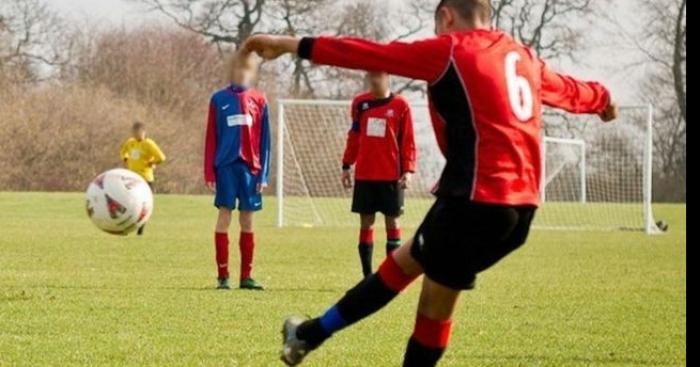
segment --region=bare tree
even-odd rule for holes
[[[647,73],[641,85],[639,98],[656,106],[655,127],[655,156],[657,160],[656,194],[660,200],[685,200],[685,190],[687,159],[687,146],[686,142],[687,124],[686,43],[687,28],[686,23],[686,14],[687,0],[668,0],[664,1],[644,0],[641,5],[641,9],[645,15],[642,29],[635,43],[644,56],[642,64],[646,66]]]
[[[335,35],[351,35],[380,40],[393,40],[407,38],[423,30],[431,16],[426,11],[429,0],[409,0],[394,12],[396,21],[387,20],[383,15],[387,12],[389,4],[368,0],[350,3],[340,0],[254,0],[232,1],[196,0],[132,0],[148,5],[151,10],[161,13],[183,28],[201,35],[215,43],[223,50],[239,45],[254,32],[300,35],[328,34]],[[358,74],[318,67],[302,60],[291,60],[278,67],[266,68],[268,76],[280,81],[291,81],[287,83],[275,83],[287,86],[285,94],[301,97],[346,97],[354,92],[343,91],[337,81],[341,79],[350,78],[349,85],[358,85]],[[415,84],[407,80],[401,89],[411,89]],[[278,78],[277,76],[291,74],[291,78]]]
[[[641,35],[642,40],[636,44],[647,60],[656,65],[658,81],[671,89],[675,95],[675,102],[682,118],[686,120],[686,12],[687,0],[672,0],[662,1],[644,0],[643,7],[647,15]]]
[[[508,32],[517,39],[533,49],[541,56],[547,59],[557,59],[563,57],[571,57],[575,52],[582,37],[585,33],[581,27],[586,25],[582,21],[593,12],[593,0],[495,0],[493,4],[493,22],[495,26]]]
[[[0,73],[13,76],[15,81],[25,82],[39,80],[43,74],[48,74],[48,67],[58,65],[66,62],[68,58],[66,54],[71,47],[65,43],[61,36],[65,34],[65,26],[56,14],[50,10],[47,4],[41,0],[3,0],[0,4]]]
[[[228,0],[224,1],[208,0],[135,0],[149,6],[151,10],[159,12],[169,18],[180,27],[205,36],[217,44],[221,43],[239,45],[254,32],[261,22],[266,0]]]

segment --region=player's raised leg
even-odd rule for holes
[[[372,274],[373,270],[372,263],[374,244],[374,227],[376,215],[374,214],[360,214],[360,231],[358,249],[363,275],[366,277]]]
[[[435,366],[448,346],[452,328],[452,319],[458,299],[460,291],[446,287],[425,276],[423,283],[414,330],[406,348],[403,367],[430,367]]]
[[[282,359],[287,365],[294,366],[300,364],[307,354],[318,347],[335,333],[369,316],[382,308],[390,302],[423,272],[422,268],[413,258],[411,254],[412,241],[409,242],[388,256],[379,269],[377,273],[370,275],[345,294],[340,300],[320,317],[305,321],[297,317],[292,317],[286,320],[283,327],[283,342]]]
[[[215,248],[218,277],[218,282],[217,289],[230,289],[229,280],[229,271],[228,267],[229,259],[229,237],[228,233],[232,218],[232,212],[230,208],[220,207],[215,231]]]

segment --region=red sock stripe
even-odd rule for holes
[[[362,229],[360,232],[359,242],[363,244],[373,244],[374,240],[374,230],[372,229]]]
[[[387,236],[387,240],[400,240],[401,238],[401,230],[400,228],[396,228],[394,229],[388,229],[386,230]]]
[[[404,273],[392,256],[388,256],[378,270],[378,274],[387,287],[396,292],[401,292],[417,278],[417,276],[410,276]]]
[[[442,321],[436,321],[419,314],[417,317],[413,334],[413,338],[421,344],[429,348],[438,349],[444,349],[448,346],[451,334],[452,326],[452,320]]]

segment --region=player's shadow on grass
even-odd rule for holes
[[[621,364],[628,365],[661,366],[666,366],[668,363],[627,357],[611,355],[606,357],[586,357],[582,356],[560,357],[556,357],[544,355],[488,355],[483,354],[479,355],[469,355],[469,358],[478,359],[491,362],[496,361],[501,361],[505,360],[518,362],[520,364],[529,365],[530,363],[534,364],[538,364],[546,361],[554,363],[558,362],[575,363],[580,363],[593,366],[608,365],[616,365]]]

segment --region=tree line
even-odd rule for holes
[[[129,0],[166,20],[167,24],[145,24],[125,29],[78,25],[59,16],[46,0],[4,0],[0,5],[0,139],[4,153],[0,158],[0,190],[82,190],[86,180],[101,170],[120,164],[115,152],[133,120],[145,121],[156,138],[164,143],[171,161],[159,170],[162,192],[201,193],[201,159],[204,122],[210,93],[225,83],[222,60],[250,35],[259,32],[300,35],[314,34],[351,35],[386,41],[411,39],[432,34],[434,0],[371,1],[323,0]],[[657,201],[685,201],[686,153],[685,13],[686,0],[643,0],[639,6],[649,25],[628,37],[646,58],[629,62],[642,65],[639,98],[657,105],[655,132]],[[586,37],[587,27],[610,2],[587,0],[494,0],[494,24],[515,36],[549,60],[573,60]],[[315,66],[305,61],[289,59],[281,63],[264,65],[260,85],[272,100],[279,97],[348,99],[363,86],[358,72]],[[395,80],[396,91],[423,94],[426,86],[413,80]]]

